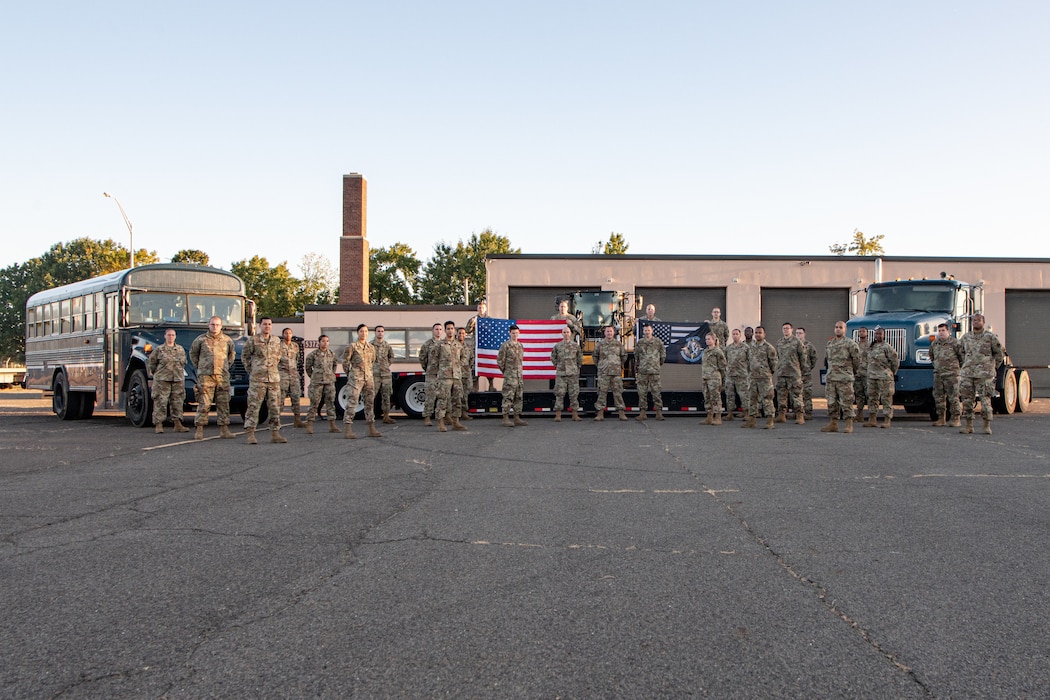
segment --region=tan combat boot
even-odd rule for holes
[[[573,408],[572,410],[571,408],[572,420],[574,422],[579,422],[582,420],[580,416],[579,415],[578,409]]]
[[[306,424],[306,433],[310,435],[314,435],[314,423],[313,419],[309,419]]]
[[[884,421],[879,427],[885,429],[891,426],[892,417],[888,414],[884,417]]]
[[[255,428],[250,428],[246,429],[247,435],[247,444],[253,445],[258,444],[255,434]]]
[[[194,437],[195,440],[203,440],[203,426],[198,424],[195,428]]]
[[[466,426],[462,425],[458,417],[453,417],[452,426],[453,431],[467,431]]]
[[[863,425],[863,427],[877,427],[877,416],[875,412],[871,412],[867,421]]]
[[[766,424],[765,429],[774,429],[774,420],[773,416],[769,416],[768,415]]]
[[[554,422],[561,422],[562,420],[562,411],[558,410],[556,412],[555,410],[555,415]]]
[[[741,426],[743,428],[756,428],[756,421],[755,417],[748,415],[744,420]]]
[[[965,424],[960,431],[961,434],[973,434],[973,418],[967,418]]]
[[[595,421],[604,421],[604,409],[596,409],[596,414],[594,418]]]
[[[447,432],[448,430],[446,422],[444,418],[445,417],[441,417],[436,419],[437,429],[438,432]]]
[[[502,420],[502,426],[507,427],[514,427],[514,425],[510,418],[509,414],[505,413],[504,412]]]
[[[945,414],[944,412],[938,412],[938,418],[931,424],[935,427],[942,427],[946,425]]]
[[[795,423],[798,425],[803,425],[805,422],[805,414],[799,411],[796,415]]]
[[[293,426],[295,428],[302,428],[307,425],[301,420],[300,415],[294,415]]]
[[[853,433],[853,418],[847,418],[846,421],[845,426],[843,430],[844,433]]]
[[[228,425],[220,425],[220,438],[225,439],[233,439],[236,437],[230,430]]]
[[[991,423],[990,419],[983,419],[983,433],[990,435],[992,434]]]
[[[177,433],[187,432],[190,430],[182,423],[181,419],[174,419],[174,428]]]
[[[949,424],[950,427],[960,427],[961,423],[960,422],[960,417],[958,416],[953,416]]]
[[[820,432],[829,433],[834,432],[838,432],[838,422],[836,418],[831,418],[828,424],[824,427],[820,429]]]
[[[287,443],[287,439],[280,434],[279,429],[273,429],[271,432],[271,443],[283,444]]]
[[[473,418],[465,408],[461,413],[459,417],[459,421],[472,421]]]
[[[734,411],[732,410],[728,410],[726,416],[724,420],[726,421],[730,421],[734,420]]]
[[[618,409],[618,414],[620,422],[621,421],[627,421],[628,419],[625,413],[624,409]]]
[[[780,423],[786,423],[787,421],[786,414],[786,410],[779,410],[776,416],[775,422]]]
[[[329,428],[329,433],[339,433],[340,431],[336,424],[335,420],[328,420]]]
[[[704,425],[713,425],[713,416],[712,411],[708,410],[705,419],[702,423]]]
[[[344,439],[356,439],[356,435],[352,432],[352,423],[344,423]]]
[[[640,413],[636,416],[635,420],[638,421],[646,421],[647,419],[647,412],[645,411],[640,411]]]
[[[382,416],[382,422],[385,424],[396,424],[396,422],[390,415],[389,411],[385,411]]]
[[[657,408],[655,414],[655,420],[660,421],[666,420],[664,415],[661,408]]]
[[[431,427],[433,424],[429,415],[424,417],[424,426],[427,427]]]
[[[713,419],[713,425],[718,426],[722,425],[722,419],[721,412],[715,412]]]
[[[516,413],[513,418],[513,426],[525,426],[529,424]]]
[[[368,433],[369,437],[382,437],[382,433],[379,432],[376,427],[374,421],[368,421]]]
[[[161,423],[156,423],[155,426],[155,433],[159,434],[163,434],[164,432],[163,424]]]

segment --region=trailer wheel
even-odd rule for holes
[[[409,417],[416,418],[422,417],[425,406],[426,397],[425,392],[425,378],[422,376],[414,376],[405,380],[399,387],[397,400],[400,407]]]
[[[344,416],[350,399],[350,391],[348,383],[344,383],[338,390],[335,401],[337,418],[341,420]],[[354,413],[354,420],[363,418],[364,414],[364,405],[360,394]]]
[[[1030,377],[1026,370],[1018,369],[1015,372],[1017,384],[1017,398],[1016,407],[1018,412],[1026,412],[1029,408],[1032,396],[1032,390]]]
[[[1018,391],[1017,380],[1013,368],[1004,365],[999,371],[999,376],[996,383],[999,388],[999,395],[992,399],[992,407],[994,412],[1002,414],[1011,414],[1015,411],[1017,404],[1017,395]]]

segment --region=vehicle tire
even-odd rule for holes
[[[151,424],[152,406],[152,400],[145,370],[140,368],[133,371],[129,382],[125,400],[125,413],[128,420],[136,427],[144,427]]]
[[[349,383],[345,383],[338,389],[335,400],[337,417],[341,421],[345,415],[346,409],[350,399],[350,392]],[[360,395],[359,395],[354,414],[354,420],[364,418],[364,405]]]
[[[999,390],[999,395],[992,400],[992,408],[995,413],[1006,414],[1011,414],[1015,411],[1017,403],[1017,379],[1013,368],[1004,366],[1000,368],[997,386],[1002,386]]]
[[[1026,412],[1029,408],[1032,397],[1032,390],[1030,377],[1026,370],[1020,369],[1015,370],[1017,385],[1017,400],[1016,407],[1018,412]]]
[[[64,372],[60,372],[55,378],[53,385],[53,394],[52,399],[53,411],[60,420],[76,420],[80,418],[81,404],[81,394],[70,392],[67,378]]]
[[[81,404],[78,418],[84,420],[89,419],[92,417],[95,406],[95,394],[79,393]]]
[[[398,404],[407,416],[414,418],[422,418],[426,400],[425,389],[425,376],[413,376],[406,379],[398,388],[397,399]]]

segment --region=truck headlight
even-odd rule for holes
[[[916,352],[916,364],[932,364],[930,353],[929,349],[917,349]]]

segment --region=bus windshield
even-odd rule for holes
[[[128,307],[128,321],[130,325],[147,324],[207,324],[212,315],[220,317],[224,327],[240,327],[243,322],[243,300],[238,297],[192,294],[138,292],[131,294]]]
[[[954,288],[948,286],[911,284],[900,284],[869,289],[867,296],[866,313],[909,312],[951,312],[953,307]]]

